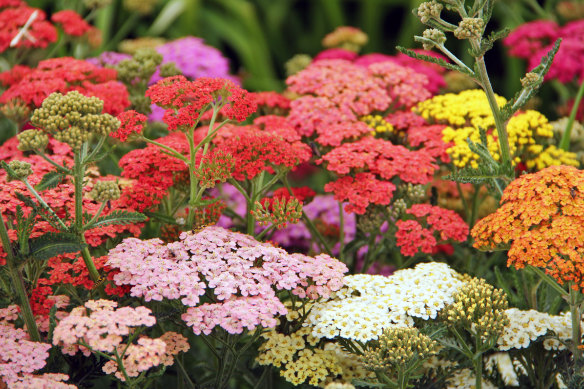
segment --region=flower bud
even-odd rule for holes
[[[426,29],[423,33],[423,37],[432,41],[432,43],[425,42],[424,41],[423,46],[425,50],[431,50],[434,46],[438,46],[444,44],[446,40],[446,38],[445,34],[441,31],[437,29]]]
[[[434,1],[425,2],[420,5],[417,10],[418,17],[420,17],[422,23],[427,23],[431,19],[440,19],[440,14],[443,8],[443,5],[433,0]]]
[[[48,145],[49,139],[48,135],[41,131],[36,129],[30,129],[22,132],[17,135],[17,138],[19,142],[18,149],[24,151],[43,150]]]
[[[524,88],[535,84],[540,80],[540,76],[537,74],[532,72],[528,72],[522,79],[521,77],[521,84]]]
[[[34,173],[32,169],[31,164],[23,161],[14,160],[10,162],[9,161],[8,165],[13,172],[12,174],[7,174],[7,181],[9,182],[15,180],[23,180]]]
[[[111,200],[116,200],[120,198],[121,194],[119,187],[117,183],[113,181],[96,181],[92,190],[91,190],[89,194],[91,198],[98,202],[105,202]]]
[[[463,18],[459,25],[454,32],[455,37],[459,39],[465,39],[480,38],[483,32],[485,25],[483,19],[479,18]]]

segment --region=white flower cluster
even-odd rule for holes
[[[506,310],[510,323],[505,328],[504,332],[498,339],[498,349],[502,351],[506,351],[513,348],[517,349],[526,348],[534,341],[541,336],[546,335],[549,331],[553,331],[558,337],[545,339],[543,344],[545,349],[550,350],[562,350],[566,348],[561,341],[566,340],[571,338],[571,315],[569,312],[556,316],[551,315],[533,310],[523,311],[516,308],[511,308]]]
[[[527,375],[525,368],[518,362],[512,360],[509,354],[505,352],[499,352],[486,357],[484,365],[486,372],[491,374],[494,370],[496,368],[506,386],[510,386],[515,387],[519,386],[519,381],[518,372],[522,375]]]
[[[313,327],[313,335],[317,337],[333,338],[338,336],[365,342],[377,338],[388,325],[395,325],[403,327],[412,327],[414,316],[425,320],[436,318],[437,314],[444,306],[453,302],[453,295],[463,283],[454,271],[447,264],[433,262],[420,264],[413,269],[399,270],[389,277],[361,274],[344,277],[345,287],[336,293],[335,297],[327,301],[315,304],[304,325]]]
[[[466,368],[466,369],[457,370],[446,382],[446,389],[476,389],[476,378],[474,372],[470,369]],[[497,389],[497,387],[488,381],[484,379],[482,381],[482,389]]]

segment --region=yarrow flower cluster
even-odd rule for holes
[[[417,218],[417,220],[398,220],[396,223],[398,230],[396,234],[397,244],[402,254],[408,256],[412,256],[420,252],[431,254],[436,252],[439,242],[443,243],[451,240],[462,242],[466,240],[468,235],[469,230],[468,226],[456,212],[436,206],[428,204],[415,204],[405,212]],[[420,222],[421,218],[425,218],[424,226]]]
[[[0,37],[0,52],[3,52],[12,47],[23,48],[45,48],[51,43],[57,41],[57,32],[54,26],[46,20],[46,13],[41,9],[30,7],[23,1],[18,0],[7,2],[0,3],[0,25],[2,25],[2,33]],[[29,22],[27,34],[23,34],[20,30]],[[22,35],[18,40],[17,37],[20,34]]]
[[[37,67],[33,69],[22,67],[0,74],[0,81],[9,88],[0,95],[0,103],[4,104],[12,100],[20,100],[32,108],[39,107],[46,98],[53,92],[58,92],[65,94],[70,91],[77,91],[83,95],[98,98],[104,101],[104,112],[112,115],[116,115],[124,111],[130,104],[128,92],[124,85],[116,80],[117,72],[113,69],[97,67],[89,62],[68,57],[41,60]]]
[[[260,243],[251,237],[216,227],[208,227],[197,233],[181,233],[179,241],[165,245],[158,239],[143,241],[129,238],[110,251],[108,265],[121,271],[114,277],[116,284],[131,286],[131,296],[142,297],[146,300],[179,299],[189,308],[182,317],[196,334],[209,334],[217,325],[233,334],[242,333],[244,329],[251,330],[258,326],[271,327],[276,326],[276,317],[287,312],[274,292],[286,290],[301,298],[315,299],[328,296],[342,286],[342,274],[348,270],[344,264],[326,255],[320,255],[314,258],[299,254],[289,254],[266,243]],[[213,296],[215,301],[208,302],[202,297],[208,291]]]
[[[492,249],[497,247],[510,248],[508,254],[508,266],[513,265],[519,269],[529,265],[541,268],[561,284],[571,283],[576,290],[584,289],[584,268],[581,264],[584,253],[583,219],[584,211],[584,175],[581,170],[568,166],[553,166],[536,173],[523,175],[512,182],[504,191],[499,209],[494,213],[482,219],[476,224],[471,233],[475,241],[474,247],[481,249]]]
[[[436,96],[417,105],[415,109],[422,117],[432,123],[447,125],[442,131],[442,138],[445,143],[452,143],[446,151],[451,158],[454,165],[459,168],[470,166],[474,169],[478,167],[479,156],[470,150],[467,139],[480,144],[480,128],[486,130],[487,146],[491,154],[497,161],[500,157],[500,152],[494,120],[485,93],[480,90],[469,90],[456,94],[448,94]],[[550,164],[565,164],[575,166],[579,165],[576,154],[557,149],[553,146],[547,146],[553,135],[552,127],[545,116],[536,111],[528,110],[510,118],[506,128],[508,133],[511,155],[514,163],[524,162],[529,168],[550,166]],[[505,104],[507,100],[496,95],[497,103],[501,106]]]
[[[74,308],[69,315],[58,323],[54,331],[53,344],[61,346],[63,353],[73,355],[80,351],[88,357],[94,350],[113,356],[103,367],[103,371],[109,374],[115,373],[116,377],[122,381],[126,381],[130,377],[137,377],[151,368],[162,364],[173,365],[172,357],[182,351],[187,351],[189,347],[186,338],[179,334],[166,332],[162,338],[154,339],[143,336],[139,337],[136,344],[132,343],[136,331],[145,327],[151,327],[157,322],[149,308],[141,306],[135,308],[127,307],[117,308],[118,303],[108,300],[89,300],[83,306]]]
[[[423,320],[434,319],[443,308],[454,301],[454,295],[463,283],[457,273],[445,264],[432,262],[420,264],[413,269],[400,270],[387,277],[361,274],[345,276],[345,285],[331,300],[315,303],[304,325],[313,327],[312,334],[319,338],[331,338],[340,337],[365,342],[380,337],[384,328],[399,327],[412,327],[414,323],[413,318],[418,318]]]
[[[129,110],[123,112],[116,117],[121,123],[119,128],[115,131],[109,134],[114,138],[118,138],[121,142],[125,142],[129,136],[133,133],[140,134],[142,131],[147,120],[146,116],[137,112],[134,110]]]
[[[193,81],[189,81],[183,76],[175,76],[162,79],[150,87],[146,92],[146,96],[150,97],[153,103],[165,109],[163,120],[168,126],[169,130],[183,130],[194,126],[200,115],[208,109],[211,104],[224,104],[222,112],[226,117],[242,122],[258,108],[253,96],[229,80],[220,78],[201,77]]]

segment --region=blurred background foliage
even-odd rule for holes
[[[284,85],[284,63],[295,54],[304,53],[312,56],[322,50],[321,39],[338,26],[347,25],[358,27],[367,33],[370,39],[363,52],[396,53],[395,46],[417,47],[412,38],[423,31],[423,26],[412,12],[423,0],[140,0],[141,4],[152,3],[152,12],[142,14],[128,11],[126,6],[132,0],[113,0],[109,6],[98,11],[94,22],[104,35],[101,50],[116,50],[120,40],[147,36],[171,39],[191,35],[202,37],[209,44],[218,48],[231,59],[233,71],[243,76],[244,87],[254,90],[281,90]],[[524,22],[549,16],[559,0],[540,1],[534,0],[500,0],[497,5],[491,28],[509,27],[513,28]],[[487,57],[496,91],[509,97],[518,89],[524,66],[521,61],[507,56],[499,44]],[[79,8],[82,0],[28,0],[31,5],[50,11],[65,8]],[[466,49],[455,42],[448,42],[449,47],[460,56],[464,57]]]

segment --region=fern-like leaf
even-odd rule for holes
[[[59,255],[69,253],[78,252],[84,249],[87,245],[81,241],[75,234],[67,233],[58,233],[50,232],[37,238],[31,239],[29,244],[30,248],[30,256],[39,260],[46,260]]]
[[[464,73],[474,78],[474,74],[466,69],[459,66],[451,64],[442,59],[427,55],[419,54],[412,50],[399,46],[395,48],[402,53],[411,57],[415,59],[421,60],[439,65],[449,70],[452,70]]]
[[[62,182],[66,178],[65,174],[56,171],[52,171],[45,174],[42,178],[40,182],[35,186],[35,190],[40,191],[38,192],[48,189],[54,188]]]
[[[62,228],[55,217],[42,206],[29,197],[19,192],[15,192],[15,196],[27,206],[33,209],[36,214],[40,216],[46,221],[54,228],[58,230],[62,230]]]
[[[104,216],[99,217],[96,221],[84,226],[84,230],[115,224],[118,225],[124,225],[132,223],[136,223],[141,222],[146,220],[146,216],[144,214],[136,212],[132,212],[117,210],[109,214]]]

